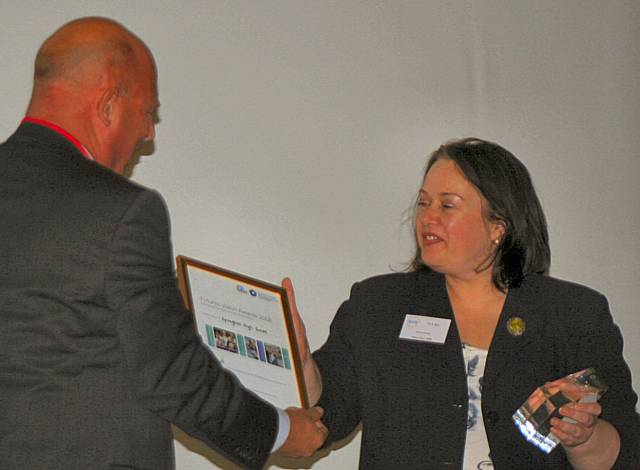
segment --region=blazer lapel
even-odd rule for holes
[[[427,271],[421,271],[417,273],[415,287],[411,303],[417,307],[418,311],[423,314],[441,318],[451,319],[452,323],[451,327],[453,327],[455,322],[453,318],[453,314],[447,292],[444,276],[438,273]],[[450,329],[447,338],[451,335],[451,328]]]
[[[520,288],[510,290],[501,313],[488,354],[485,373],[497,376],[512,361],[518,361],[519,351],[533,341],[536,341],[543,327],[542,318],[536,311],[536,304],[535,299],[543,293],[535,292],[532,286],[523,284]]]
[[[544,326],[536,300],[545,296],[534,279],[527,278],[520,288],[510,290],[499,319],[489,351],[485,368],[485,378],[499,375],[512,361],[520,361],[519,352],[526,346],[534,341],[538,341]],[[416,313],[451,319],[451,323],[444,347],[451,350],[460,349],[460,339],[446,289],[444,277],[440,274],[426,271],[418,273],[412,304],[418,307]],[[451,359],[456,358],[451,366],[457,367],[462,363],[462,354],[453,353]]]
[[[464,369],[464,362],[461,347],[461,341],[449,299],[444,276],[438,273],[427,271],[418,273],[411,303],[416,306],[416,313],[441,318],[450,319],[451,321],[447,334],[446,339],[442,347],[449,352],[445,357],[447,364],[443,364],[443,367],[449,367],[452,371],[456,368]]]

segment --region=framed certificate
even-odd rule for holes
[[[233,372],[243,385],[265,400],[283,409],[292,406],[307,408],[308,402],[288,299],[284,288],[183,256],[177,256],[178,277],[185,303],[195,316],[198,331],[205,343],[225,368]]]

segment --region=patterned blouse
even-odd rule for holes
[[[467,430],[463,464],[463,470],[488,470],[494,468],[489,455],[489,448],[482,415],[481,402],[482,384],[487,354],[487,350],[474,347],[463,343],[462,350],[466,368],[469,401],[468,408]]]

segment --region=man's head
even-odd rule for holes
[[[80,18],[64,25],[44,42],[38,52],[35,63],[33,92],[27,115],[31,117],[46,119],[63,128],[79,139],[99,163],[121,173],[139,145],[154,138],[158,106],[156,69],[152,55],[144,43],[132,33],[116,22],[105,18]]]

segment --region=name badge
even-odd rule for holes
[[[406,314],[399,338],[403,339],[444,344],[452,320],[443,318]]]

